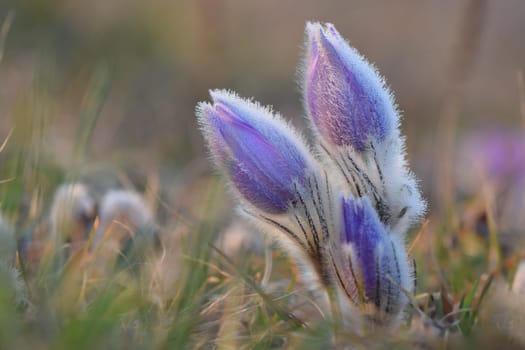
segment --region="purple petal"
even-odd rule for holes
[[[397,122],[397,115],[389,93],[373,68],[353,49],[343,40],[333,26],[329,25],[324,28],[319,24],[308,24],[307,29],[309,50],[305,78],[305,105],[314,124],[323,138],[336,145],[351,145],[359,151],[365,150],[371,140],[383,141],[392,131],[395,127]]]
[[[235,187],[246,200],[255,206],[267,212],[274,213],[283,213],[288,207],[289,203],[295,196],[295,186],[304,184],[307,175],[308,165],[304,148],[295,138],[292,132],[266,110],[252,103],[225,92],[219,91],[212,91],[214,105],[201,108],[199,117],[204,119],[206,134],[212,153],[219,164],[226,171]]]
[[[355,252],[363,280],[367,298],[373,300],[377,299],[378,277],[382,278],[384,268],[378,258],[378,251],[384,247],[387,236],[385,229],[379,220],[377,213],[375,212],[368,199],[363,198],[357,199],[350,197],[346,200],[343,199],[343,231],[341,237],[344,244],[351,244]]]

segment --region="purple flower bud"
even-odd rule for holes
[[[384,226],[380,221],[377,214],[366,197],[355,199],[351,197],[342,200],[342,230],[341,234],[342,250],[348,263],[348,269],[344,275],[348,284],[347,290],[357,290],[360,301],[367,305],[372,304],[374,311],[381,311],[388,315],[397,314],[403,309],[408,300],[400,289],[412,290],[411,275],[407,255],[404,248],[397,235],[388,234]]]
[[[304,92],[305,106],[310,118],[323,139],[332,144],[339,145],[350,145],[359,151],[364,151],[372,140],[383,141],[397,127],[398,117],[393,100],[389,91],[373,66],[366,61],[360,54],[345,41],[331,24],[308,23],[306,27],[307,41],[307,54],[304,70]]]
[[[283,213],[288,209],[289,204],[295,197],[296,185],[303,186],[308,175],[308,170],[310,162],[308,151],[301,141],[289,127],[269,110],[226,91],[214,90],[211,94],[214,104],[200,103],[197,108],[197,115],[202,126],[212,154],[218,166],[226,172],[235,188],[243,198],[256,207],[272,214]]]

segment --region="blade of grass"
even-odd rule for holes
[[[88,86],[86,94],[83,99],[81,107],[80,122],[77,130],[76,141],[74,147],[74,157],[76,162],[81,162],[85,157],[89,143],[93,135],[94,130],[103,107],[111,88],[112,78],[112,73],[110,67],[106,64],[100,64],[95,70]]]
[[[274,301],[272,297],[264,292],[260,286],[249,276],[244,272],[238,268],[234,261],[232,260],[218,248],[211,244],[210,244],[212,249],[217,252],[226,263],[231,267],[246,285],[257,293],[268,307],[277,315],[283,320],[287,322],[291,322],[294,327],[299,328],[307,328],[307,325],[290,312],[286,310],[276,303]]]
[[[15,15],[15,11],[12,9],[10,9],[5,17],[1,27],[0,30],[0,62],[2,62],[4,54],[5,44],[9,31],[14,19]]]

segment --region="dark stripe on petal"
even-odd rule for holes
[[[296,216],[298,215],[294,215],[294,217],[300,228],[303,233],[304,236],[309,248],[309,251],[307,248],[307,252],[311,255],[315,255],[315,250],[313,246],[312,245],[307,233],[304,228],[302,224],[300,219]]]
[[[345,167],[349,172],[351,177],[355,184],[358,193],[357,193],[360,198],[363,194],[365,186],[359,172],[348,165],[344,156],[340,154],[340,157]],[[361,186],[359,184],[360,182]]]
[[[349,264],[348,268],[349,267],[351,274],[353,280],[358,291],[358,292],[361,302],[364,302],[365,300],[365,296],[361,286],[360,282],[357,278],[355,273],[352,260],[352,256],[350,254],[348,257]]]
[[[323,149],[336,165],[339,169],[346,181],[349,186],[354,186],[355,190],[359,197],[361,196],[361,191],[355,179],[351,173],[352,181],[350,181],[347,174],[342,165],[338,162],[336,158],[334,158],[332,154],[328,151],[322,143],[320,143],[321,148]]]
[[[315,246],[316,250],[315,251],[318,256],[320,253],[319,238],[317,230],[313,222],[313,220],[303,199],[300,193],[297,189],[298,188],[295,184],[297,196],[300,202],[304,209],[305,217],[306,215],[310,228],[311,228]]]
[[[338,280],[343,289],[350,300],[354,305],[358,305],[358,301],[356,299],[355,301],[355,296],[351,294],[348,290],[346,285],[341,276],[338,269],[333,257],[331,257],[331,261]],[[354,278],[353,282],[356,283],[355,279]]]
[[[260,215],[261,218],[277,227],[286,233],[297,243],[306,251],[308,251],[307,247],[304,244],[295,233],[288,228],[274,220],[269,218],[262,215]]]
[[[314,176],[313,179],[317,196],[317,202],[316,204],[315,197],[313,191],[313,187],[310,182],[310,190],[312,197],[312,199],[316,208],[317,212],[321,224],[321,228],[323,233],[322,239],[325,240],[327,239],[329,234],[328,231],[328,227],[325,216],[324,209],[321,198],[318,184],[317,180]]]
[[[416,260],[414,259],[412,259],[413,267],[413,278],[414,282],[413,286],[414,288],[413,292],[415,296],[416,293],[417,285],[417,269]]]
[[[375,147],[373,146],[373,142],[370,142],[370,148],[372,149],[373,153],[374,162],[375,162],[378,173],[380,180],[384,187],[384,180],[382,171],[378,161],[377,154]]]
[[[391,240],[391,245],[394,261],[396,269],[397,276],[396,277],[396,283],[401,284],[401,274],[399,262],[397,255],[397,250],[396,252],[394,244]]]
[[[380,308],[381,304],[381,276],[379,266],[379,257],[377,254],[376,257],[375,271],[376,277],[376,283],[375,290],[374,301],[377,308]]]
[[[385,308],[385,312],[387,313],[391,313],[392,311],[392,304],[391,306],[393,296],[392,291],[392,283],[391,281],[387,281],[388,285],[387,294],[387,302]],[[391,278],[391,272],[390,267],[389,265],[387,276],[390,276]]]

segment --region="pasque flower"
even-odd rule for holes
[[[422,215],[425,205],[404,159],[403,141],[398,130],[399,117],[391,94],[373,67],[341,38],[333,26],[310,23],[306,26],[307,40],[307,56],[305,60],[303,87],[305,106],[312,125],[319,152],[312,154],[300,136],[278,115],[256,103],[224,90],[211,90],[212,103],[200,102],[197,107],[197,116],[214,162],[223,173],[240,201],[242,212],[290,251],[297,261],[312,267],[321,285],[338,293],[356,313],[382,324],[396,324],[409,300],[407,293],[413,292],[414,276],[404,244],[406,229]]]
[[[268,109],[223,90],[215,90],[211,92],[213,104],[204,103],[198,104],[197,113],[201,125],[209,143],[210,150],[218,166],[225,171],[234,187],[247,202],[264,211],[272,214],[285,212],[294,198],[297,186],[304,186],[309,170],[310,157],[306,148],[292,130],[277,116]]]
[[[304,83],[305,107],[312,121],[322,138],[335,145],[350,145],[359,151],[367,150],[370,141],[383,141],[390,135],[397,126],[397,114],[390,94],[382,80],[371,65],[354,49],[348,45],[331,24],[308,23],[306,27],[307,41],[307,52]]]
[[[223,90],[212,90],[211,94],[214,104],[200,103],[197,107],[197,115],[202,129],[206,137],[212,157],[218,167],[227,177],[231,186],[241,201],[242,213],[252,219],[264,230],[271,233],[300,260],[306,259],[320,275],[324,274],[322,264],[330,220],[327,220],[329,202],[324,198],[329,190],[326,181],[321,181],[317,162],[297,133],[284,122],[281,117],[255,103]]]
[[[397,316],[409,301],[405,293],[413,290],[413,272],[403,243],[399,236],[390,233],[380,221],[376,212],[366,197],[357,199],[350,196],[341,200],[340,247],[333,254],[340,259],[335,265],[336,273],[341,279],[339,280],[350,300],[360,307],[366,314],[371,315],[376,321]]]
[[[418,221],[424,212],[426,207],[420,195],[416,182],[407,167],[404,155],[404,142],[399,133],[399,115],[392,94],[374,67],[342,38],[332,24],[308,23],[306,27],[306,57],[304,61],[302,86],[304,94],[304,105],[314,130],[318,137],[318,144],[321,152],[328,155],[329,161],[346,181],[347,191],[358,197],[365,195],[369,197],[379,215],[381,221],[392,228],[393,232],[402,233],[412,224]]]

